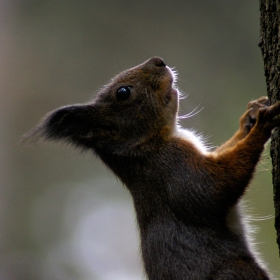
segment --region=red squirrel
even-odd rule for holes
[[[108,166],[130,191],[133,201],[140,233],[142,259],[148,280],[183,280],[210,279],[214,280],[237,279],[272,279],[272,277],[252,250],[238,210],[238,203],[249,184],[266,143],[270,137],[272,129],[279,125],[280,101],[270,106],[267,98],[263,97],[249,103],[246,112],[241,116],[239,129],[229,141],[211,152],[204,146],[203,141],[192,132],[180,127],[178,123],[179,91],[176,87],[176,73],[158,57],[152,57],[144,63],[122,72],[112,79],[110,83],[102,88],[94,100],[87,103],[65,106],[49,113],[42,122],[27,134],[26,138],[62,140],[84,149],[90,149]]]

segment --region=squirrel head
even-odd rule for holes
[[[112,79],[110,83],[102,88],[94,100],[87,103],[65,106],[49,113],[42,121],[42,122],[26,135],[27,138],[37,139],[41,137],[45,139],[63,140],[72,144],[88,149],[93,149],[96,151],[105,150],[110,153],[122,154],[148,141],[154,137],[169,137],[172,133],[176,124],[176,120],[178,107],[178,94],[174,86],[176,76],[160,57],[153,57],[145,62],[135,67],[122,72]]]

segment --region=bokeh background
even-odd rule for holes
[[[193,117],[182,121],[183,126],[195,129],[207,137],[210,145],[218,145],[227,140],[238,127],[238,119],[246,108],[247,102],[266,94],[266,88],[261,53],[258,47],[259,37],[259,1],[243,0],[228,1],[216,0],[192,1],[188,0],[138,1],[119,0],[115,1],[0,0],[0,127],[0,179],[0,280],[135,280],[144,279],[139,252],[137,229],[132,202],[128,193],[116,178],[92,155],[61,144],[39,145],[26,149],[17,143],[21,135],[34,126],[45,113],[63,105],[84,102],[93,98],[98,89],[120,71],[133,66],[155,55],[162,56],[167,64],[177,69],[179,73],[178,87],[189,96],[181,102],[180,114],[185,114],[197,107],[204,109]],[[280,265],[275,241],[273,197],[268,148],[245,200],[252,224],[258,227],[255,242],[271,271],[280,279]]]

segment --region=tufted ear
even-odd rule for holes
[[[40,123],[27,133],[23,137],[23,142],[35,142],[40,139],[47,140],[64,140],[67,142],[78,145],[81,140],[89,135],[93,128],[95,122],[94,117],[95,113],[95,109],[93,105],[83,104],[77,104],[63,107],[51,112],[44,117]]]

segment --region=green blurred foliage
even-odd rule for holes
[[[205,1],[130,1],[126,0],[110,1],[75,1],[1,0],[0,56],[1,83],[0,142],[1,146],[0,169],[1,178],[0,199],[0,279],[61,279],[142,279],[141,262],[138,257],[136,225],[133,216],[133,207],[128,193],[105,167],[90,153],[85,154],[63,145],[37,145],[33,148],[23,150],[18,141],[22,134],[36,124],[45,113],[62,105],[84,102],[92,98],[99,88],[120,71],[133,66],[155,55],[161,56],[169,66],[176,67],[179,73],[178,87],[189,96],[181,102],[180,114],[186,114],[198,106],[204,109],[194,117],[182,121],[182,125],[203,133],[211,145],[219,145],[230,137],[238,127],[238,119],[245,109],[247,102],[266,94],[261,53],[258,47],[259,35],[259,9],[257,1]],[[265,260],[276,276],[280,277],[279,262],[273,224],[273,199],[269,156],[267,151],[246,198],[253,224],[262,229],[256,235],[256,242]],[[106,253],[108,248],[100,247],[104,242],[113,249]]]

